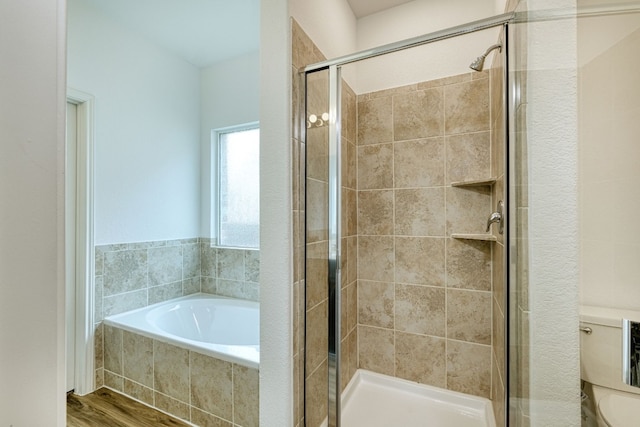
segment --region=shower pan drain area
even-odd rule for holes
[[[449,427],[496,427],[491,401],[487,399],[417,383],[359,369],[342,394],[342,419],[341,425],[351,427],[422,427],[426,426]]]

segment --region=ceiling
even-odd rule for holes
[[[259,49],[260,7],[260,0],[92,0],[84,0],[122,25],[140,34],[155,44],[162,46],[196,66],[203,67]]]
[[[357,18],[361,18],[365,16],[373,14],[399,5],[413,1],[414,0],[347,0],[352,10]]]
[[[83,0],[123,26],[141,35],[153,43],[165,48],[194,65],[202,68],[247,53],[257,51],[259,47],[260,9],[260,0]],[[415,0],[347,0],[356,17],[360,18]]]

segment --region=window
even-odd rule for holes
[[[213,141],[216,146],[217,158],[217,195],[211,198],[217,206],[212,212],[216,212],[217,242],[219,246],[224,246],[248,248],[259,248],[259,129],[257,124],[239,127],[223,129],[213,132]]]

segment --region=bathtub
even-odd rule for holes
[[[260,356],[259,333],[259,303],[199,293],[167,301],[105,318],[103,324],[122,329],[206,355],[251,368],[258,368]]]

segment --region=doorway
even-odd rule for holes
[[[65,165],[65,296],[66,338],[66,391],[82,395],[94,390],[94,347],[93,343],[94,331],[93,323],[94,288],[93,283],[94,269],[93,192],[93,122],[94,100],[92,95],[69,88],[67,98],[67,115]]]
[[[72,392],[75,387],[75,308],[76,277],[75,273],[76,259],[76,222],[77,200],[76,189],[77,175],[76,171],[77,167],[77,104],[67,101],[66,140],[65,179],[65,299],[66,337],[65,341],[66,353],[66,392]]]

